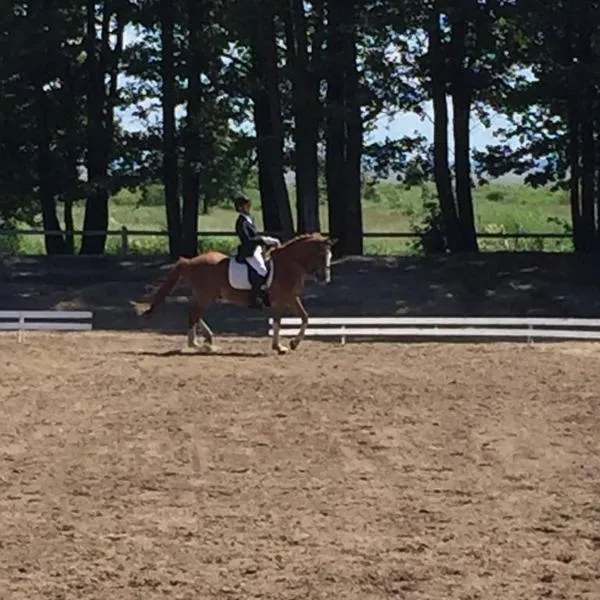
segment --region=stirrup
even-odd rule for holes
[[[248,308],[263,309],[267,307],[262,297],[258,295],[257,295],[252,298]]]

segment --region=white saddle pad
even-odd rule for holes
[[[249,266],[245,263],[239,263],[234,257],[230,257],[229,261],[228,276],[230,286],[234,289],[241,290],[250,290],[251,288],[248,272]],[[271,287],[274,275],[274,267],[273,263],[270,263],[270,271],[267,277],[266,283],[267,289]]]

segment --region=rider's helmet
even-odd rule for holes
[[[234,199],[234,206],[237,211],[239,211],[246,203],[250,203],[250,198],[244,194],[238,194]]]

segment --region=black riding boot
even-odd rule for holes
[[[253,308],[262,309],[270,306],[270,302],[268,292],[264,287],[265,283],[265,278],[262,277],[251,268],[250,269],[250,283],[252,287],[252,297],[250,307]]]

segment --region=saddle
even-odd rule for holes
[[[230,257],[228,273],[229,283],[232,288],[240,290],[252,290],[251,277],[260,277],[246,260],[238,256]],[[274,267],[273,262],[270,258],[266,258],[265,263],[267,270],[267,274],[264,278],[267,290],[270,288],[274,274]]]

